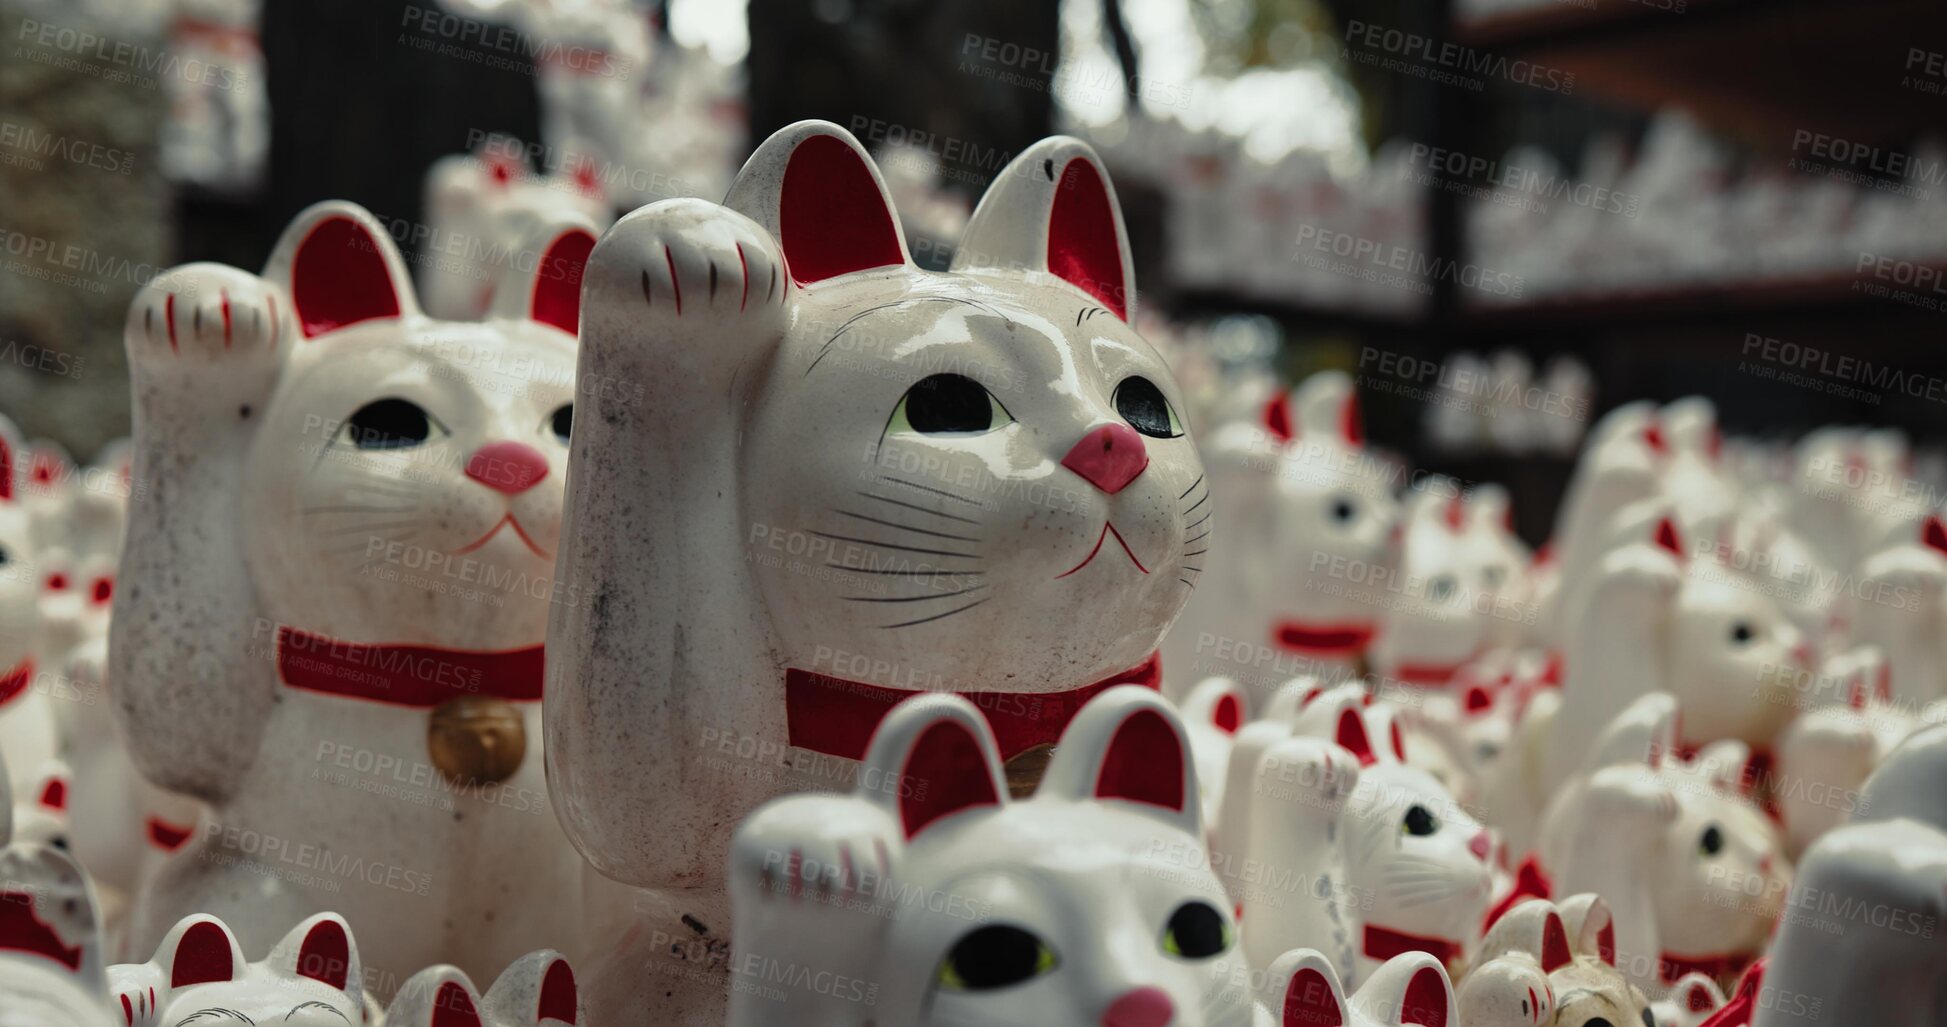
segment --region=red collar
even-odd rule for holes
[[[23,660],[11,670],[0,676],[0,706],[9,703],[25,690],[33,679],[35,667],[33,660],[29,657]]]
[[[1702,956],[1684,956],[1665,951],[1659,957],[1659,979],[1665,984],[1672,984],[1689,972],[1700,972],[1720,983],[1733,978],[1751,963],[1755,955],[1751,953],[1725,954]]]
[[[1409,952],[1426,952],[1445,965],[1452,966],[1463,953],[1460,942],[1444,939],[1424,937],[1399,932],[1368,924],[1364,930],[1363,953],[1368,957],[1384,961]]]
[[[1483,933],[1514,907],[1530,899],[1552,899],[1553,881],[1541,864],[1537,854],[1530,854],[1516,870],[1512,890],[1488,911],[1483,921]]]
[[[1451,664],[1403,664],[1395,668],[1391,673],[1392,678],[1402,683],[1424,687],[1444,687],[1452,683],[1466,663],[1453,663]]]
[[[1766,960],[1758,959],[1746,970],[1731,998],[1703,1022],[1699,1027],[1748,1027],[1758,1010],[1757,1002],[1765,973]]]
[[[539,701],[543,696],[544,658],[542,646],[500,651],[467,651],[415,645],[350,643],[283,626],[279,629],[276,658],[280,680],[289,687],[381,703],[429,709],[455,698],[470,696],[492,697],[512,701]]]
[[[921,691],[866,684],[802,669],[788,668],[784,679],[789,745],[841,758],[861,760],[880,721],[896,703]],[[1021,693],[986,691],[960,692],[980,709],[993,729],[1003,761],[1042,744],[1054,744],[1077,711],[1097,694],[1115,685],[1132,684],[1160,690],[1160,656],[1153,653],[1142,665],[1076,689],[1047,693]]]
[[[1352,622],[1336,624],[1311,624],[1290,619],[1278,622],[1273,634],[1274,643],[1282,648],[1309,655],[1324,656],[1349,656],[1365,651],[1376,632],[1372,623]]]

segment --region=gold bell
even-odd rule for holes
[[[512,776],[521,765],[526,749],[525,725],[520,711],[508,702],[492,698],[470,696],[451,700],[438,707],[429,718],[427,741],[428,753],[433,766],[450,782],[463,786],[501,782]]]
[[[1019,752],[1003,764],[1004,775],[1011,797],[1018,800],[1030,797],[1038,786],[1052,758],[1054,744],[1043,743]]]

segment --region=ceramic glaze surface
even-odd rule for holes
[[[170,1027],[187,1022],[228,1019],[246,1023],[299,1025],[303,1027],[340,1027],[365,1022],[364,973],[356,943],[344,919],[334,914],[318,914],[294,926],[260,962],[247,962],[239,942],[221,920],[203,914],[186,918],[169,931],[150,962],[109,967],[108,978],[112,1005],[119,1006],[128,1027]]]
[[[151,485],[133,500],[107,669],[136,765],[152,782],[209,802],[212,821],[141,902],[132,941],[145,947],[188,912],[222,915],[248,946],[268,946],[287,925],[328,903],[368,936],[368,958],[394,975],[441,958],[497,968],[530,946],[567,934],[578,866],[547,805],[540,748],[541,647],[549,605],[580,601],[553,573],[574,397],[572,368],[580,267],[594,237],[586,223],[564,220],[536,233],[498,286],[492,318],[480,323],[437,322],[419,313],[399,252],[369,213],[346,203],[310,207],[287,230],[262,276],[207,263],[168,271],[135,298],[126,332],[135,393],[135,479]],[[519,888],[529,902],[486,901]]]
[[[7,1027],[104,1027],[122,1021],[112,1018],[101,952],[99,915],[85,873],[64,853],[48,845],[22,841],[0,847],[0,986],[0,1025]]]
[[[1655,1025],[1647,998],[1617,969],[1614,928],[1608,908],[1597,895],[1585,894],[1567,898],[1559,907],[1545,900],[1530,900],[1509,911],[1486,933],[1476,964],[1456,987],[1461,1027],[1567,1027]]]
[[[916,691],[972,692],[1026,781],[1081,701],[1114,681],[1155,682],[1152,654],[1201,572],[1206,484],[1167,366],[1129,326],[1137,302],[1119,210],[1102,166],[1081,142],[1055,137],[1020,153],[974,213],[950,273],[914,268],[878,174],[855,140],[834,125],[806,121],[775,134],[748,162],[724,205],[672,200],[631,213],[603,238],[590,261],[580,369],[583,402],[560,574],[584,587],[587,602],[556,605],[549,655],[550,782],[578,848],[606,875],[663,892],[670,918],[652,929],[684,940],[704,968],[671,967],[669,984],[720,1003],[723,932],[721,853],[742,813],[781,793],[846,782],[876,723],[899,698]],[[596,1015],[608,1008],[599,979],[589,985]]]
[[[554,950],[541,950],[522,956],[506,968],[483,996],[464,972],[450,965],[428,967],[403,983],[384,1020],[388,1027],[570,1027],[586,1021],[572,965]]]

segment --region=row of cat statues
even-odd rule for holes
[[[1947,1022],[1939,919],[1947,904],[1946,533],[1893,435],[1835,427],[1768,463],[1720,436],[1707,401],[1621,405],[1590,431],[1549,549],[1534,555],[1512,534],[1504,489],[1415,473],[1365,442],[1352,378],[1326,372],[1298,386],[1183,392],[1164,357],[1139,335],[1131,254],[1112,183],[1087,145],[1059,136],[1027,148],[993,181],[943,273],[918,269],[872,158],[839,126],[802,121],[760,145],[720,203],[667,199],[601,229],[572,202],[536,204],[471,321],[427,315],[392,237],[355,204],[318,203],[289,226],[261,273],[199,263],[164,272],[137,294],[126,322],[134,433],[85,472],[6,428],[0,451],[0,749],[13,784],[0,853],[0,1027],[219,1022],[467,1027],[571,1024],[1635,1027]]]

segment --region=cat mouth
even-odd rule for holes
[[[1141,573],[1146,575],[1150,572],[1136,556],[1111,522],[1105,521],[1104,527],[1098,535],[1098,539],[1086,557],[1073,567],[1055,576],[1055,581],[1074,574],[1093,561],[1100,552],[1106,539],[1112,535],[1131,562]]]
[[[504,528],[511,527],[522,543],[536,555],[544,559],[551,559],[551,555],[539,547],[510,512],[478,539],[458,549],[451,551],[451,555],[466,555],[476,551],[484,546],[490,541]]]

